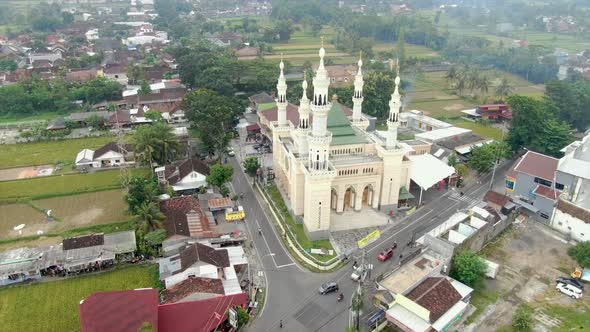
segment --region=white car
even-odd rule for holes
[[[355,269],[351,275],[351,279],[355,281],[365,280],[363,279],[365,278],[367,273],[367,269],[366,266],[361,265]]]
[[[558,283],[556,286],[556,290],[562,293],[575,299],[578,299],[582,297],[583,293],[579,288],[563,283]]]

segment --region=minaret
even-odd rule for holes
[[[313,81],[314,90],[313,99],[311,105],[311,109],[314,119],[312,126],[311,135],[308,139],[309,149],[309,166],[310,170],[316,170],[321,171],[328,169],[328,163],[329,147],[331,140],[331,134],[327,129],[327,121],[328,113],[331,107],[331,103],[328,99],[328,91],[330,82],[324,64],[325,50],[323,46],[323,37],[322,40],[322,46],[319,51],[320,63]]]
[[[388,129],[386,141],[386,149],[394,149],[397,145],[397,131],[399,124],[399,112],[401,108],[401,97],[399,93],[399,85],[400,81],[399,72],[395,79],[395,89],[391,97],[389,104],[390,110],[388,119],[387,124]]]
[[[278,108],[277,113],[278,126],[283,127],[288,126],[287,117],[287,102],[286,98],[287,86],[286,81],[283,70],[284,70],[284,64],[281,56],[281,61],[279,66],[280,68],[280,74],[277,85],[277,91],[278,95],[276,100],[277,108]]]
[[[358,62],[358,71],[355,77],[354,84],[354,94],[352,99],[353,101],[353,111],[352,118],[353,122],[357,122],[361,120],[362,107],[362,103],[364,99],[363,96],[363,87],[364,83],[362,73],[362,52]]]
[[[309,125],[310,103],[306,93],[308,84],[304,77],[302,85],[303,92],[299,107],[299,122],[297,132],[299,138],[298,143],[298,149],[300,154],[304,154],[308,153],[307,137],[309,133],[310,129]]]

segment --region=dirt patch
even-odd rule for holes
[[[447,111],[456,111],[461,110],[466,108],[466,106],[464,104],[456,103],[444,107],[443,109]]]
[[[30,206],[25,204],[9,204],[5,205],[0,205],[0,238],[13,237],[19,236],[19,232],[12,229],[18,225],[23,224],[26,226],[22,229],[21,236],[34,235],[39,230],[46,231],[50,225],[50,222],[47,222],[45,215],[36,210]]]
[[[18,241],[9,243],[1,244],[0,247],[0,251],[5,251],[13,249],[25,247],[29,247],[50,246],[59,244],[63,241],[63,237],[57,236],[55,237],[42,237],[38,239],[30,241]]]
[[[40,176],[47,176],[53,174],[54,168],[52,165],[41,165],[37,166],[32,166],[13,168],[4,169],[0,169],[0,181],[14,180],[17,179],[30,178]]]
[[[44,208],[52,210],[52,214],[61,219],[65,227],[70,228],[85,225],[114,222],[127,220],[131,217],[126,213],[127,207],[123,199],[123,190],[111,190],[85,194],[52,198],[43,200],[35,201],[35,203]]]

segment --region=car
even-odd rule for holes
[[[584,290],[584,286],[577,280],[572,278],[566,277],[560,277],[556,279],[557,284],[558,283],[562,283],[571,285],[578,288],[582,290]]]
[[[393,257],[394,252],[394,248],[392,247],[383,251],[378,255],[377,259],[382,262],[384,262],[392,257]]]
[[[235,152],[233,148],[231,147],[229,147],[226,151],[227,155],[232,157],[235,156]]]
[[[573,299],[577,299],[581,298],[583,294],[581,289],[578,288],[568,284],[562,283],[558,283],[556,286],[556,290],[564,294],[573,298]]]
[[[328,294],[332,292],[337,292],[339,289],[338,284],[335,282],[328,282],[321,285],[318,290],[320,295],[324,295]]]
[[[353,273],[351,274],[351,278],[353,281],[357,281],[364,280],[365,277],[367,273],[367,266],[363,265],[361,265],[353,269]]]
[[[257,143],[253,145],[253,148],[256,149],[260,149],[263,145],[259,143]]]

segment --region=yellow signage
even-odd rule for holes
[[[357,242],[359,248],[365,247],[367,245],[371,243],[380,237],[380,230],[378,229],[370,233],[365,237]]]
[[[235,211],[231,212],[227,212],[225,213],[225,217],[226,221],[231,221],[244,219],[245,217],[245,215],[244,211]]]

